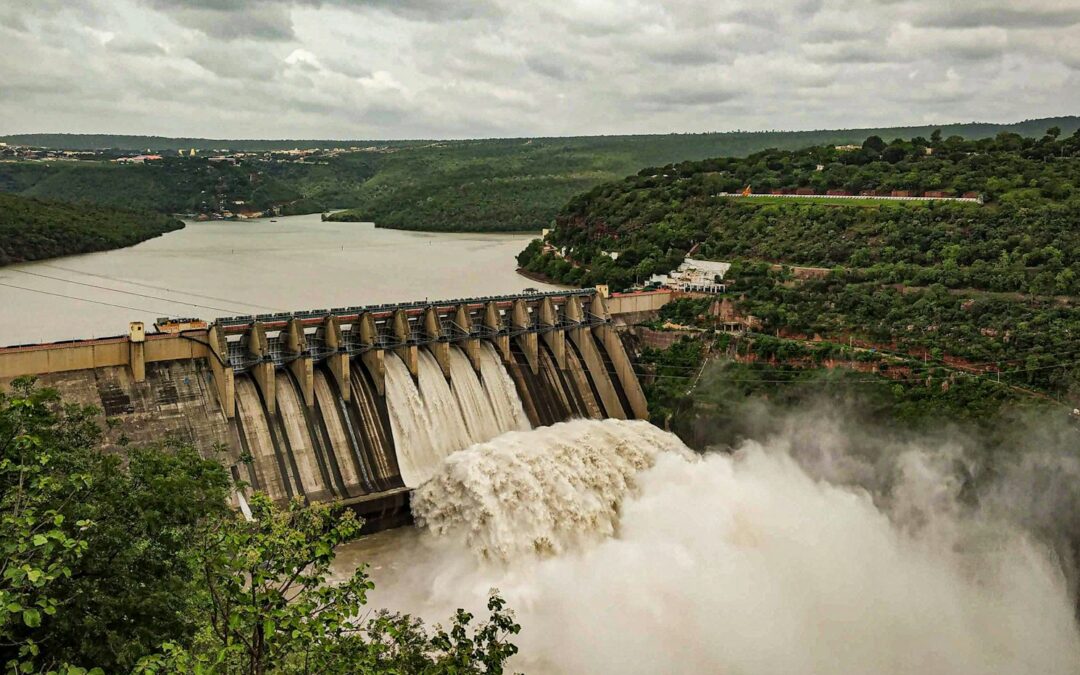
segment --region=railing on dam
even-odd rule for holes
[[[360,356],[373,351],[425,346],[442,343],[451,344],[481,339],[492,340],[598,326],[612,322],[605,308],[593,309],[599,303],[595,289],[585,289],[446,300],[385,304],[234,317],[217,319],[211,328],[224,337],[227,345],[227,363],[237,373],[246,372],[261,363],[269,362],[278,368],[298,359],[307,358],[319,362],[338,354]],[[165,325],[185,320],[162,320]],[[263,349],[252,343],[265,342]],[[574,313],[575,302],[581,309]]]
[[[574,296],[585,298],[595,296],[596,289],[574,289],[545,292],[536,292],[495,296],[484,296],[462,299],[413,301],[409,302],[322,309],[229,317],[216,319],[214,322],[228,328],[248,326],[258,320],[266,325],[284,324],[293,319],[299,319],[307,321],[318,321],[328,316],[333,316],[340,319],[353,318],[363,313],[392,314],[397,311],[420,312],[430,307],[440,307],[447,308],[463,304],[478,306],[491,302],[504,304],[519,300],[527,301]]]
[[[637,313],[667,301],[654,293],[610,296],[594,289],[568,290],[351,307],[222,318],[209,324],[195,319],[159,319],[157,333],[143,333],[143,324],[132,322],[128,336],[0,348],[0,382],[24,375],[37,375],[122,366],[128,367],[135,383],[145,380],[147,364],[196,359],[205,360],[213,374],[212,380],[222,412],[231,419],[235,413],[235,376],[251,375],[273,411],[275,395],[275,371],[288,370],[299,382],[306,403],[313,402],[313,368],[325,367],[346,393],[352,359],[363,361],[381,395],[385,375],[384,354],[398,355],[416,377],[418,349],[430,351],[449,378],[451,344],[460,347],[478,369],[482,342],[490,342],[508,363],[514,349],[521,351],[533,373],[538,372],[542,351],[550,350],[561,368],[565,365],[566,338],[581,339],[581,332],[593,332],[603,340],[613,341],[612,312]],[[630,378],[633,372],[619,360],[620,377]]]

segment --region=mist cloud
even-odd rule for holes
[[[512,667],[538,673],[941,673],[1072,673],[1080,659],[1080,635],[1069,575],[1045,527],[1056,519],[1064,536],[1076,513],[1078,489],[1074,429],[1032,433],[1029,444],[987,476],[986,448],[975,448],[959,432],[944,430],[929,437],[888,437],[823,412],[806,409],[773,421],[773,430],[738,444],[733,452],[690,457],[673,437],[641,423],[580,421],[504,436],[452,455],[434,480],[420,489],[413,505],[428,529],[385,534],[343,553],[342,564],[375,558],[373,602],[437,619],[463,604],[480,613],[489,587],[497,587],[509,601],[524,629],[515,641],[523,651]]]

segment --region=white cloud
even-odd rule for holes
[[[1007,120],[1075,113],[1080,107],[1080,63],[1075,46],[1080,35],[1080,6],[1073,0],[893,0],[873,2],[862,0],[574,0],[562,3],[518,0],[87,0],[81,2],[0,0],[0,132],[77,131],[216,136],[392,138],[615,133],[854,126],[930,121]]]

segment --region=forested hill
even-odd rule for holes
[[[607,283],[617,290],[673,270],[692,250],[694,258],[729,261],[724,302],[750,327],[752,345],[738,348],[745,358],[796,370],[831,360],[854,361],[869,369],[898,367],[890,376],[913,387],[896,386],[899,417],[911,412],[910,406],[941,406],[962,416],[983,416],[997,409],[1001,397],[1026,392],[1060,401],[1070,410],[1080,406],[1080,220],[1080,134],[1066,136],[1055,129],[1034,139],[1009,134],[978,141],[936,136],[888,143],[873,137],[851,150],[819,145],[799,151],[770,150],[743,158],[721,158],[656,167],[574,198],[563,208],[545,242],[534,240],[518,258],[527,270],[571,284]],[[914,191],[978,192],[986,202],[899,201],[770,195],[800,188],[815,192]],[[686,386],[674,378],[668,401],[658,406],[655,393],[649,405],[658,417],[683,405]],[[787,373],[756,369],[749,377],[774,378]],[[749,186],[762,196],[723,196]],[[868,365],[885,357],[891,363]],[[700,361],[681,364],[695,369]]]
[[[381,157],[376,174],[355,193],[356,204],[337,204],[354,208],[336,215],[335,219],[372,221],[380,226],[405,229],[465,231],[535,230],[548,226],[563,203],[574,195],[652,165],[719,156],[742,156],[768,148],[797,149],[813,144],[838,144],[858,142],[872,134],[888,139],[931,134],[930,126],[885,129],[778,132],[749,132],[460,141],[401,149]],[[970,124],[943,126],[943,133],[971,138],[987,138],[1003,131],[1033,133],[1056,125],[1068,134],[1080,127],[1080,117],[1018,123],[1014,125]]]
[[[1080,131],[1066,137],[1056,127],[1037,139],[1008,134],[975,141],[938,135],[887,144],[873,136],[856,149],[817,146],[797,151],[770,150],[742,158],[720,158],[649,168],[620,182],[605,184],[571,200],[561,211],[548,243],[564,251],[568,260],[546,253],[535,243],[519,259],[530,269],[567,282],[590,284],[601,280],[618,288],[672,269],[693,246],[701,257],[720,259],[744,259],[857,270],[860,275],[900,282],[967,286],[995,291],[1080,295],[1080,236],[1075,215],[1080,211]],[[912,192],[979,193],[987,204],[816,200],[812,198],[724,197],[721,193],[742,191],[748,185],[756,192],[807,188],[815,193],[905,190]],[[605,253],[618,252],[617,261]]]
[[[107,134],[29,133],[0,136],[0,142],[16,145],[68,150],[115,150],[133,152],[159,152],[196,149],[201,152],[218,151],[284,151],[296,149],[347,147],[391,146],[395,147],[431,143],[423,140],[397,141],[309,139],[211,139],[205,138]]]
[[[536,137],[535,141],[560,142],[573,146],[590,146],[598,141],[604,145],[636,144],[661,148],[668,146],[680,154],[655,158],[652,163],[697,158],[688,155],[679,148],[689,139],[691,143],[706,145],[701,156],[745,154],[768,147],[802,147],[813,144],[845,142],[877,134],[887,139],[925,135],[938,128],[948,135],[958,135],[968,138],[983,138],[1005,131],[1027,136],[1038,134],[1050,126],[1058,126],[1068,135],[1080,127],[1080,116],[1053,117],[1006,124],[974,122],[932,126],[910,126],[833,130],[743,132],[739,131],[695,134],[558,137]],[[435,143],[447,144],[506,143],[512,145],[523,139],[497,139],[474,141],[307,139],[223,139],[107,134],[27,133],[0,136],[2,143],[72,150],[113,149],[131,151],[164,151],[195,148],[199,150],[265,151],[318,148],[387,146],[392,147],[426,146]]]
[[[183,227],[182,221],[156,213],[124,211],[107,207],[72,204],[21,197],[0,193],[0,265],[32,260],[125,247]]]
[[[373,221],[382,227],[455,231],[537,230],[548,225],[568,199],[601,183],[617,180],[646,166],[719,156],[742,156],[768,148],[795,149],[814,144],[855,143],[872,134],[887,139],[931,134],[932,127],[902,127],[884,129],[758,132],[446,141],[275,141],[38,134],[8,136],[0,140],[69,149],[112,148],[166,153],[165,166],[144,165],[117,167],[101,162],[59,162],[47,170],[39,163],[0,163],[0,190],[47,198],[92,200],[113,205],[132,203],[166,212],[210,209],[231,201],[287,204],[292,213],[344,208],[338,219]],[[309,147],[363,149],[318,155],[299,161],[284,161],[279,157],[245,157],[239,167],[216,169],[222,178],[206,182],[214,171],[205,167],[205,159],[168,156],[169,150],[192,148],[258,152]],[[975,138],[990,137],[1003,131],[1033,134],[1057,125],[1067,136],[1080,126],[1080,118],[1072,117],[1006,125],[974,123],[942,126],[943,134]]]

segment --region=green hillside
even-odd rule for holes
[[[247,140],[172,138],[135,136],[39,134],[3,136],[2,141],[71,149],[103,148],[164,151],[187,148],[269,151],[295,148],[380,146],[375,150],[348,152],[305,163],[247,158],[240,170],[247,177],[272,179],[284,202],[295,202],[287,212],[295,213],[344,208],[334,219],[372,221],[381,227],[452,231],[529,231],[548,226],[562,205],[574,195],[650,166],[720,156],[744,156],[770,148],[794,150],[805,146],[856,143],[870,135],[892,138],[931,135],[935,127],[899,127],[880,129],[754,132],[447,141]],[[49,171],[24,163],[0,163],[0,190],[64,200],[87,199],[109,204],[131,204],[171,213],[200,205],[208,188],[205,183],[184,174],[195,172],[194,168],[168,174],[156,166],[107,167],[91,161],[77,168],[88,173]],[[977,123],[940,126],[943,134],[982,139],[1006,131],[1029,136],[1056,125],[1067,135],[1080,127],[1080,117],[1028,121],[1009,125]],[[202,159],[173,159],[197,168]]]
[[[129,209],[151,210],[166,213],[204,212],[223,209],[258,210],[299,200],[302,196],[292,183],[246,167],[210,163],[202,158],[168,158],[161,161],[140,165],[123,165],[99,161],[57,162],[0,162],[0,190],[26,196],[70,202],[84,202]]]
[[[462,231],[535,230],[549,225],[561,205],[572,196],[601,183],[619,179],[646,166],[718,156],[743,156],[769,148],[796,149],[813,144],[840,144],[859,142],[873,133],[887,139],[931,134],[936,129],[929,126],[887,129],[786,132],[750,132],[464,141],[402,149],[384,156],[374,177],[356,192],[357,204],[337,204],[356,208],[334,215],[334,219],[372,221],[379,226],[406,229]],[[1007,125],[975,124],[942,126],[943,134],[985,139],[1006,130],[1040,134],[1054,124],[1070,134],[1080,126],[1080,118],[1066,118]]]
[[[130,246],[145,240],[183,227],[183,222],[157,213],[120,210],[107,207],[57,202],[0,194],[0,265]]]
[[[799,368],[839,359],[880,359],[880,353],[899,354],[897,363],[911,379],[936,367],[934,378],[953,377],[951,369],[999,375],[1006,384],[1080,402],[1080,370],[1073,357],[1080,346],[1080,248],[1080,132],[1067,137],[1054,129],[1035,139],[1008,133],[977,141],[933,136],[885,144],[869,138],[861,149],[841,151],[827,145],[792,151],[772,150],[741,158],[718,158],[645,169],[638,175],[598,187],[571,200],[559,213],[556,226],[543,244],[535,239],[518,258],[525,269],[568,284],[606,283],[618,290],[674,269],[692,250],[695,257],[734,263],[725,280],[735,310],[755,318],[754,357]],[[836,204],[723,196],[746,185],[771,189],[861,190],[878,188],[982,193],[986,203],[931,202],[927,203],[839,200]],[[867,346],[862,352],[850,350],[851,344]]]
[[[956,137],[896,141],[887,145],[874,138],[852,152],[821,145],[796,151],[770,150],[743,158],[718,158],[643,169],[638,175],[600,186],[569,201],[557,218],[558,225],[547,240],[579,265],[544,253],[536,242],[520,259],[531,269],[565,281],[589,284],[602,280],[618,288],[672,269],[693,246],[700,256],[786,262],[793,265],[855,268],[859,275],[922,283],[933,282],[998,291],[1080,294],[1080,237],[1074,217],[1080,204],[1080,132],[1065,138],[1054,128],[1039,140],[1008,133],[973,142]],[[811,188],[818,192],[878,190],[942,191],[953,194],[975,192],[985,197],[985,205],[963,203],[851,202],[825,203],[722,196],[749,185],[756,190]],[[616,261],[603,254],[604,250],[621,252]]]

